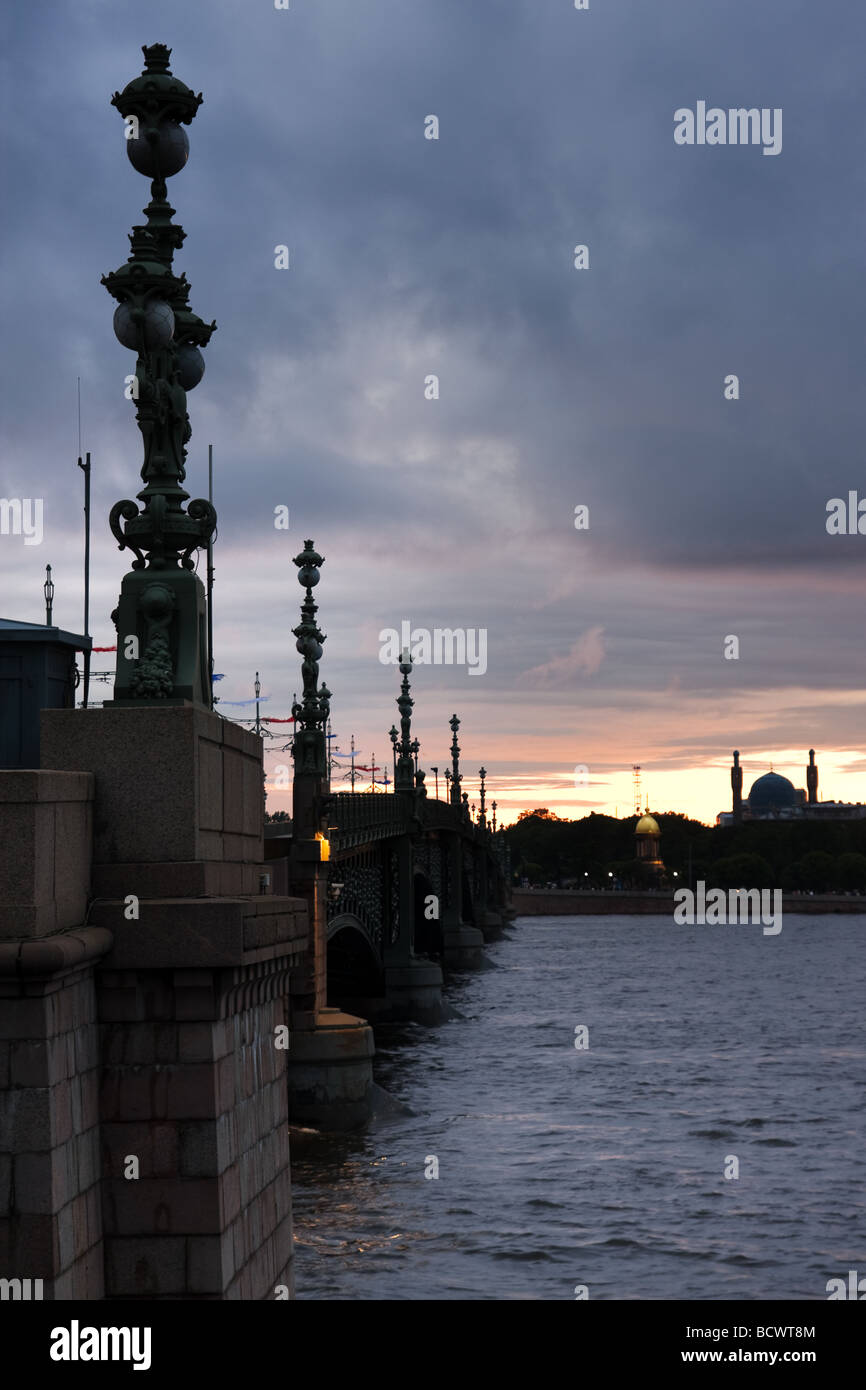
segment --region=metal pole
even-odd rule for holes
[[[214,709],[214,688],[213,623],[212,600],[214,572],[213,565],[213,536],[211,532],[207,548],[207,638],[208,660],[209,696],[209,708]],[[208,501],[213,504],[213,444],[208,445]]]
[[[256,716],[255,729],[255,733],[261,737],[261,727],[259,711],[260,711],[259,697],[261,688],[259,676],[259,672],[257,671],[255,677]]]
[[[86,462],[82,463],[80,455],[77,462],[84,474],[85,497],[84,504],[85,526],[84,593],[84,635],[89,638],[90,554],[90,500],[91,478],[91,460],[90,453],[86,452]],[[91,654],[88,649],[84,651],[83,707],[88,708],[90,678]]]

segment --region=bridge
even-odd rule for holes
[[[485,941],[497,936],[511,914],[506,846],[487,821],[486,769],[480,768],[480,811],[474,820],[462,782],[457,714],[448,721],[452,732],[447,802],[429,797],[419,762],[420,744],[412,735],[411,653],[404,651],[398,668],[403,678],[396,699],[401,725],[390,729],[394,758],[393,793],[336,792],[330,787],[326,732],[332,692],[318,680],[324,640],[313,595],[324,560],[310,539],[295,560],[304,594],[300,623],[293,631],[302,660],[303,697],[293,705],[293,810],[291,824],[270,824],[264,846],[274,894],[299,896],[307,906],[308,932],[300,963],[291,973],[287,1008],[293,1047],[288,1066],[291,1114],[301,1123],[342,1126],[361,1122],[368,1114],[372,1087],[372,1022],[412,1019],[431,1023],[442,1017],[443,969],[477,967]]]
[[[487,820],[486,769],[480,768],[480,809],[475,820],[462,787],[458,717],[453,715],[447,802],[428,796],[418,740],[412,736],[411,655],[407,650],[398,664],[402,679],[397,700],[401,726],[390,731],[394,755],[393,793],[334,791],[330,785],[325,731],[332,693],[318,679],[324,640],[312,594],[324,562],[309,539],[295,560],[305,592],[299,626],[293,630],[302,659],[303,698],[293,706],[293,811],[291,823],[268,825],[265,849],[274,894],[299,896],[306,905],[308,933],[299,964],[292,970],[287,1007],[293,1048],[288,1065],[291,1113],[301,1123],[342,1126],[361,1122],[370,1110],[373,1044],[370,1023],[408,1019],[432,1023],[443,1017],[442,991],[445,969],[470,969],[480,964],[484,943],[498,935],[510,914],[507,848]]]
[[[142,491],[114,504],[108,524],[120,547],[134,555],[112,616],[117,634],[113,698],[96,707],[88,699],[90,637],[53,628],[48,585],[46,627],[9,622],[5,697],[14,713],[13,737],[0,740],[0,842],[9,847],[0,882],[0,1278],[16,1297],[34,1282],[55,1299],[286,1299],[292,1291],[291,1181],[288,1122],[345,1128],[363,1123],[372,1104],[373,1019],[440,1017],[444,971],[477,965],[483,945],[507,917],[507,863],[486,811],[485,770],[477,818],[463,790],[455,715],[447,800],[429,799],[412,728],[411,653],[402,653],[392,793],[354,795],[331,788],[325,735],[331,694],[318,677],[324,642],[313,597],[323,560],[309,540],[295,560],[304,595],[294,637],[302,660],[303,696],[293,707],[291,834],[270,835],[265,854],[262,740],[213,709],[210,609],[192,554],[210,547],[217,518],[212,504],[183,489],[190,428],[185,396],[202,378],[204,348],[215,330],[189,308],[190,283],[170,267],[184,236],[167,201],[165,178],[184,167],[184,132],[203,100],[171,73],[165,44],[145,46],[145,70],[111,100],[125,120],[142,121],[140,136],[125,140],[128,158],[152,182],[146,224],[133,228],[131,255],[102,281],[116,302],[115,334],[137,356],[134,403],[143,446]],[[86,651],[82,706],[75,708],[74,651]]]

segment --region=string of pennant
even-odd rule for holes
[[[268,695],[260,695],[260,696],[242,700],[232,700],[220,699],[220,705],[243,706],[247,706],[268,701],[271,697]]]

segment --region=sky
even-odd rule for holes
[[[77,395],[80,378],[81,444],[93,463],[92,626],[95,645],[115,641],[110,618],[128,562],[107,529],[110,506],[140,488],[141,441],[123,384],[135,358],[114,339],[111,301],[99,278],[123,263],[150,186],[129,164],[112,94],[141,72],[143,43],[170,45],[172,71],[205,99],[189,130],[190,162],[168,185],[186,241],[174,264],[189,277],[193,311],[216,324],[203,381],[190,395],[189,493],[207,495],[207,444],[213,444],[218,535],[215,551],[215,660],[222,713],[241,718],[258,669],[269,714],[286,717],[301,679],[293,635],[302,595],[292,560],[310,537],[325,559],[317,595],[336,747],[388,767],[400,673],[381,658],[385,629],[464,630],[487,654],[473,666],[419,661],[413,673],[414,722],[431,790],[448,763],[451,713],[458,713],[465,785],[474,801],[482,764],[503,822],[536,805],[566,816],[633,812],[632,765],[641,765],[643,802],[710,822],[730,805],[729,756],[738,747],[748,785],[771,766],[804,787],[808,748],[817,749],[821,797],[865,802],[862,594],[866,536],[827,533],[827,503],[862,489],[864,314],[863,7],[839,0],[731,0],[727,3],[535,0],[293,0],[285,11],[266,0],[48,0],[6,7],[2,22],[4,310],[0,391],[0,497],[44,500],[43,540],[0,534],[0,617],[41,621],[44,568],[53,565],[55,623],[81,631],[83,528]],[[675,111],[708,107],[781,111],[781,146],[677,144]],[[280,725],[265,754],[270,774],[289,761]],[[289,809],[289,792],[271,787],[268,809]],[[289,269],[275,268],[279,245],[289,247]]]

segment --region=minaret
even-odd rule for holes
[[[733,797],[732,809],[735,822],[740,822],[742,818],[742,792],[743,774],[739,762],[739,750],[733,750],[733,765],[731,769],[731,782]]]
[[[808,804],[812,805],[817,803],[818,799],[818,770],[815,760],[815,749],[809,749],[809,763],[806,770],[808,798]]]

